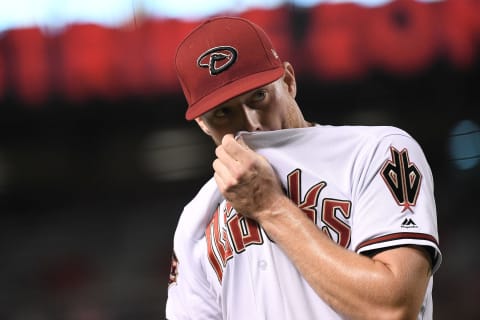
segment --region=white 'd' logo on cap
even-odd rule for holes
[[[238,53],[236,49],[230,46],[220,46],[212,48],[201,54],[197,60],[197,65],[202,68],[208,68],[210,75],[216,75],[228,69],[236,61]]]

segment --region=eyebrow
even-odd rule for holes
[[[220,104],[209,111],[208,113],[213,112],[218,109],[228,107],[230,107],[230,103],[231,101],[243,96],[248,96],[246,97],[251,98],[252,95],[261,90],[267,90],[267,86],[268,87],[273,83],[270,83],[263,86],[255,88],[237,96],[232,98],[221,104]]]

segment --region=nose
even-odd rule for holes
[[[247,105],[243,104],[245,105],[242,105],[242,109],[244,117],[244,123],[243,125],[245,130],[250,132],[257,131],[261,131],[262,129],[260,118],[260,116],[258,110],[251,108]]]

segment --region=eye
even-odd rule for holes
[[[266,97],[267,93],[266,90],[263,89],[255,91],[251,98],[254,103],[255,101],[255,103],[263,101]]]
[[[215,109],[213,114],[215,118],[224,118],[228,116],[231,112],[231,110],[229,108],[225,107],[220,107],[220,108]]]

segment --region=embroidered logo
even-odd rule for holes
[[[174,251],[171,258],[171,265],[169,277],[168,286],[173,285],[171,284],[176,284],[178,273],[178,260]]]
[[[217,75],[226,70],[234,64],[237,59],[238,51],[234,47],[228,46],[218,46],[210,49],[206,51],[199,56],[197,60],[197,65],[202,68],[208,68],[209,72],[211,76]]]
[[[399,205],[404,207],[403,212],[408,209],[412,212],[411,206],[415,206],[418,195],[419,194],[422,176],[415,164],[410,162],[407,149],[400,151],[396,150],[394,147],[390,147],[392,158],[391,160],[386,160],[380,172],[387,186],[398,204]]]
[[[402,228],[416,228],[418,227],[414,221],[410,218],[405,218],[401,225]]]

